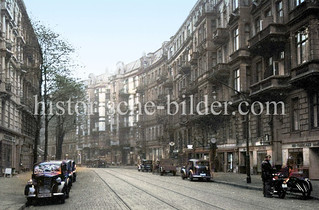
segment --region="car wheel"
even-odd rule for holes
[[[284,199],[286,195],[286,191],[285,190],[281,190],[278,194],[279,198]]]
[[[193,181],[193,176],[191,172],[189,175],[190,181]]]
[[[26,205],[27,207],[33,204],[34,199],[32,198],[27,198],[27,202]]]
[[[64,205],[65,201],[67,194],[65,189],[64,193],[65,194],[61,196],[59,200],[62,205],[63,203]]]

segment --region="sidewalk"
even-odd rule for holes
[[[228,185],[244,188],[254,190],[262,191],[262,183],[261,176],[259,175],[251,175],[251,183],[248,184],[246,180],[247,176],[246,174],[226,173],[216,172],[218,173],[214,173],[214,175],[213,179],[215,183],[227,184]],[[311,181],[313,188],[311,195],[314,199],[319,199],[319,180],[311,180]]]
[[[1,209],[9,210],[16,210],[21,209],[25,206],[26,200],[25,196],[24,195],[24,189],[27,182],[31,177],[31,172],[26,172],[14,176],[10,178],[0,177],[0,188],[1,186],[0,195],[0,203]]]

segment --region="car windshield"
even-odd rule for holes
[[[205,161],[199,161],[198,164],[198,166],[209,166],[209,162]]]
[[[60,164],[56,163],[41,163],[43,164],[36,165],[34,169],[34,174],[53,173],[59,173],[60,171]]]
[[[151,160],[147,160],[147,161],[142,162],[145,164],[152,164],[152,161]]]

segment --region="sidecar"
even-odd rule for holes
[[[306,199],[310,198],[312,190],[313,190],[312,185],[309,179],[303,175],[302,171],[298,171],[290,174],[290,176],[287,182],[288,189],[287,191],[292,193],[295,194],[301,194],[304,199]]]

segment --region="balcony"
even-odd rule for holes
[[[317,15],[319,12],[319,1],[315,0],[306,0],[298,6],[293,9],[289,14],[289,23],[287,23],[291,25],[294,24],[299,21],[304,19],[307,16],[312,15],[310,14]]]
[[[168,78],[166,76],[162,75],[158,75],[156,79],[157,83],[160,84],[164,82],[166,82],[164,81]]]
[[[250,96],[251,98],[258,97],[259,99],[268,100],[277,100],[275,99],[281,100],[283,97],[288,91],[290,87],[289,83],[288,83],[290,76],[286,75],[273,75],[261,81],[250,86],[251,91]]]
[[[230,74],[230,69],[228,64],[226,63],[219,63],[213,67],[211,73],[210,71],[209,79],[214,81],[215,80],[226,82],[229,78]]]
[[[128,91],[126,89],[122,88],[119,92],[119,96],[124,98],[128,98],[130,96],[130,92],[129,94]]]
[[[186,95],[190,96],[188,95],[193,95],[198,92],[198,85],[197,80],[193,81],[186,87],[186,93],[185,91]]]
[[[11,7],[12,4],[10,2],[6,1],[2,2],[1,3],[1,9],[4,14],[8,15],[9,19],[13,19],[13,16],[11,12],[12,11],[11,9],[12,5]]]
[[[240,59],[246,59],[249,63],[250,61],[250,52],[249,50],[245,48],[240,48],[242,49],[239,49],[234,52],[230,55],[230,63],[234,62]]]
[[[143,94],[144,92],[145,86],[144,85],[140,85],[136,87],[136,93],[138,93]]]
[[[285,34],[286,34],[287,30],[285,25],[281,24],[271,23],[264,29],[258,33],[253,37],[249,40],[250,50],[255,54],[260,55],[264,55],[265,53],[273,51],[275,49],[284,49],[287,38]]]
[[[217,28],[213,35],[213,38],[212,39],[215,44],[220,45],[227,43],[229,36],[229,32],[228,28]]]
[[[204,8],[204,9],[200,15],[198,17],[197,15],[197,20],[195,21],[194,26],[197,27],[204,19],[205,18],[209,16],[215,16],[219,13],[217,13],[217,9],[214,8],[214,6],[207,3]]]
[[[179,67],[178,72],[179,73],[183,75],[185,74],[189,74],[191,70],[191,68],[190,64],[186,63],[183,64]]]
[[[312,89],[319,86],[319,60],[312,60],[297,67],[292,69],[291,72],[291,79],[290,83],[295,86],[300,88],[311,89]]]
[[[0,97],[8,98],[12,96],[12,83],[10,81],[6,80],[6,82],[0,81]]]
[[[198,56],[199,58],[198,53],[199,52],[193,52],[191,55],[190,63],[193,65],[196,65],[198,61]]]
[[[166,88],[173,88],[173,82],[172,78],[167,78],[165,82],[163,83],[163,87]]]

